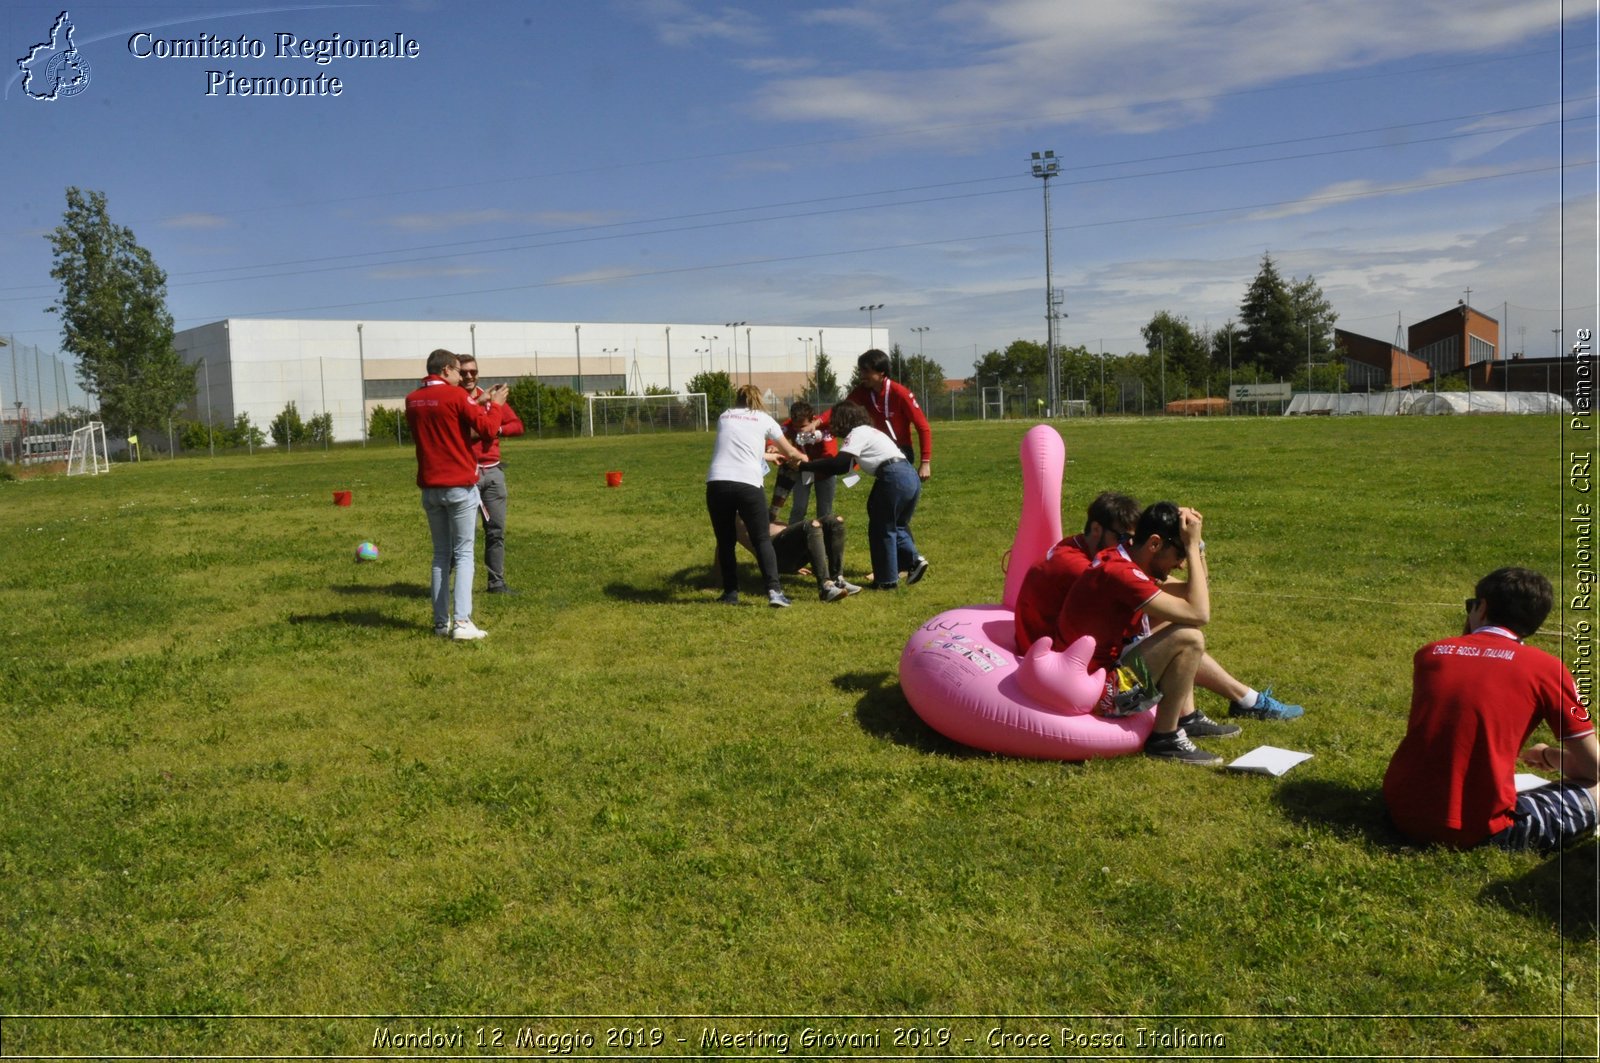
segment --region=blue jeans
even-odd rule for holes
[[[433,546],[430,581],[434,628],[443,628],[449,624],[452,614],[449,586],[452,565],[454,569],[454,587],[453,616],[456,621],[470,620],[472,611],[472,587],[474,567],[474,542],[480,497],[476,485],[469,487],[422,488],[422,504],[427,516]]]
[[[921,481],[916,471],[908,462],[897,461],[879,467],[867,502],[868,528],[867,532],[875,582],[880,588],[897,585],[899,571],[912,569],[918,555],[909,527],[920,495]]]

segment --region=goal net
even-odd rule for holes
[[[96,475],[110,471],[110,466],[104,424],[94,420],[83,427],[72,431],[67,471],[69,476],[85,474]]]
[[[707,397],[703,392],[658,395],[587,395],[586,434],[593,436],[639,434],[670,431],[708,431]]]

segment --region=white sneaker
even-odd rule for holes
[[[451,630],[451,639],[458,641],[465,641],[482,639],[486,637],[488,633],[474,625],[471,620],[457,620]]]

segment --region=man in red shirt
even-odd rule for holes
[[[483,438],[495,435],[501,426],[507,388],[502,384],[488,391],[489,406],[477,405],[460,386],[459,356],[443,348],[429,354],[426,379],[406,397],[405,415],[414,443],[423,505],[429,524],[433,548],[430,582],[435,635],[463,641],[481,639],[487,634],[472,623],[473,542],[479,505],[478,466],[469,441],[472,432]],[[453,602],[449,586],[451,568],[455,573]]]
[[[470,440],[479,471],[477,486],[480,494],[480,508],[485,536],[485,567],[487,571],[487,592],[491,594],[515,594],[506,581],[504,571],[504,538],[508,495],[504,468],[500,456],[501,437],[522,435],[526,429],[515,412],[508,404],[502,407],[502,422],[496,435],[477,435]],[[459,357],[460,385],[479,406],[490,406],[489,393],[478,385],[478,367],[474,355],[466,354]]]
[[[1103,551],[1130,540],[1140,512],[1137,500],[1117,492],[1102,492],[1090,505],[1083,534],[1062,539],[1027,573],[1015,604],[1015,638],[1019,655],[1040,638],[1049,635],[1056,650],[1065,651],[1057,627],[1061,607],[1077,578],[1090,568],[1095,558]],[[1202,657],[1194,685],[1222,696],[1229,704],[1229,715],[1281,721],[1297,718],[1305,713],[1302,706],[1282,702],[1273,696],[1270,688],[1258,691],[1234,677],[1208,653]],[[1181,583],[1169,588],[1178,592]]]
[[[1216,723],[1194,706],[1195,679],[1206,650],[1201,629],[1210,620],[1209,587],[1201,535],[1203,518],[1197,511],[1161,501],[1141,512],[1131,541],[1102,552],[1087,571],[1075,581],[1061,608],[1057,624],[1063,648],[1087,634],[1096,645],[1088,669],[1105,668],[1114,675],[1098,711],[1111,712],[1116,691],[1116,669],[1127,667],[1141,673],[1161,692],[1154,729],[1144,747],[1148,756],[1205,766],[1219,765],[1222,758],[1196,748],[1192,737],[1233,737],[1241,732],[1237,725]],[[1170,573],[1187,564],[1188,582],[1163,586]],[[1152,632],[1150,619],[1165,623]],[[1123,644],[1138,640],[1125,651]]]
[[[1466,605],[1467,615],[1463,635],[1424,646],[1415,654],[1412,702],[1406,733],[1390,762],[1383,783],[1385,801],[1396,826],[1411,839],[1466,849],[1486,841],[1502,848],[1551,850],[1596,834],[1600,748],[1589,712],[1578,694],[1572,677],[1560,660],[1521,641],[1538,630],[1551,608],[1554,593],[1547,578],[1529,569],[1508,566],[1481,578]],[[1561,745],[1534,744],[1520,751],[1520,759],[1529,767],[1559,772],[1562,781],[1518,793],[1514,779],[1520,748],[1541,721],[1547,724]]]

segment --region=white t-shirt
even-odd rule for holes
[[[783,439],[782,427],[767,413],[738,407],[723,411],[719,418],[717,435],[706,482],[729,481],[761,487],[768,468],[764,458],[767,441]]]
[[[840,451],[852,455],[865,473],[875,476],[881,464],[893,460],[905,460],[904,453],[891,437],[873,426],[856,427],[839,445]]]

